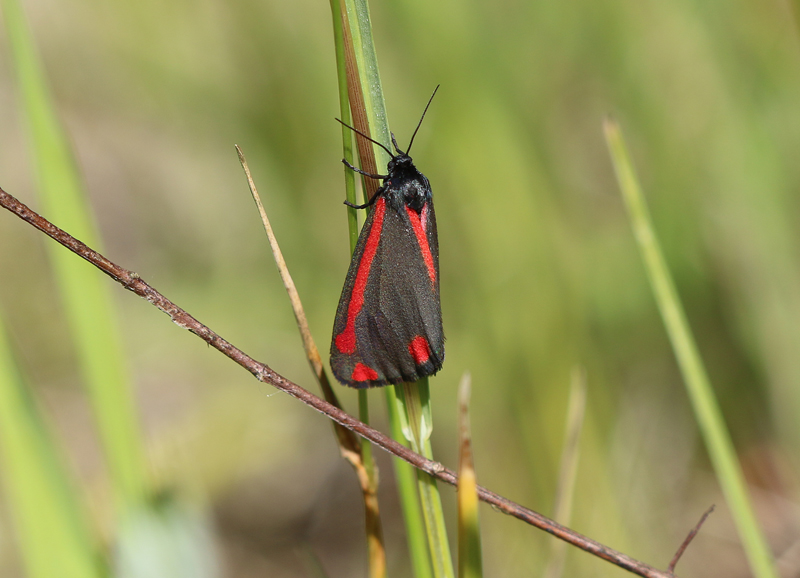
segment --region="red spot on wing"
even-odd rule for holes
[[[372,263],[378,248],[385,212],[385,199],[379,197],[373,209],[374,213],[371,227],[358,267],[355,280],[352,288],[347,311],[347,319],[345,328],[340,334],[336,336],[334,342],[337,349],[344,354],[353,354],[356,348],[355,319],[364,305],[364,295],[367,284]],[[374,371],[358,363],[354,374],[362,367],[368,370]]]
[[[373,369],[361,363],[357,363],[355,368],[352,374],[351,379],[356,382],[371,381],[377,380],[379,376],[377,372]]]
[[[421,365],[427,362],[430,358],[430,349],[428,341],[423,336],[416,336],[410,343],[408,347],[409,351],[417,365]]]
[[[417,212],[407,205],[406,210],[421,251],[422,257],[425,263],[432,284],[435,285],[436,281],[436,273],[433,258],[428,241],[426,233],[427,225],[428,205],[426,204],[423,208],[422,212],[423,214],[422,218]]]

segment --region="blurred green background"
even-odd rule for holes
[[[552,512],[571,370],[580,364],[587,371],[588,399],[571,527],[662,569],[707,506],[719,506],[677,568],[681,576],[749,576],[739,541],[705,452],[631,232],[602,136],[602,121],[609,113],[619,120],[629,142],[661,241],[737,448],[757,512],[785,577],[800,573],[800,419],[800,105],[800,46],[793,6],[784,2],[638,2],[631,0],[436,2],[373,2],[370,8],[391,130],[406,144],[433,87],[443,85],[414,144],[414,160],[433,185],[440,238],[443,314],[448,341],[446,367],[432,381],[435,456],[448,466],[456,466],[456,387],[463,370],[473,374],[472,425],[479,483],[547,515]],[[327,352],[335,309],[349,262],[330,7],[325,2],[285,2],[28,0],[24,4],[64,122],[75,147],[109,258],[129,268],[237,346],[301,385],[315,389],[287,301],[232,144],[242,146],[303,300],[318,346]],[[287,397],[269,390],[141,300],[115,288],[154,474],[211,508],[224,576],[308,576],[319,563],[330,576],[366,576],[362,505],[352,470],[340,458],[327,419]],[[107,477],[46,256],[43,237],[8,213],[0,215],[0,302],[14,345],[103,535],[109,526]],[[486,508],[481,516],[486,576],[541,576],[549,554],[549,536]],[[5,37],[0,37],[0,185],[36,209],[37,200]],[[377,452],[390,575],[410,574],[389,458]],[[5,504],[0,504],[0,576],[23,576]],[[569,551],[565,576],[623,576],[624,572],[578,551]],[[373,395],[374,424],[386,432],[382,395]],[[454,491],[443,487],[446,510],[454,523]],[[356,412],[354,392],[338,389],[347,410]]]

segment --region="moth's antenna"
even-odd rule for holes
[[[393,158],[395,157],[391,150],[381,143],[373,139],[359,130],[347,124],[340,120],[339,118],[334,119],[339,122],[344,126],[352,130],[361,136],[365,138],[371,142],[381,147]]]
[[[421,125],[427,111],[440,85],[437,85],[424,110],[421,118],[416,129],[415,130],[411,138],[406,154],[409,154],[415,137]]]

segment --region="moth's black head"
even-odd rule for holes
[[[389,200],[399,211],[401,203],[420,212],[426,203],[430,202],[432,194],[429,182],[426,177],[416,169],[409,154],[415,138],[427,111],[439,87],[437,86],[427,104],[405,152],[399,148],[395,135],[391,133],[391,140],[397,154],[393,153],[387,146],[355,128],[337,119],[342,124],[376,145],[384,149],[391,158],[387,166],[387,175],[374,175],[356,168],[343,159],[344,164],[359,173],[374,178],[384,178],[382,186],[369,202],[364,205],[349,205],[358,208],[364,208],[372,204],[378,197],[378,193]]]
[[[410,169],[416,171],[411,157],[404,153],[401,153],[392,157],[387,166],[389,175],[405,172]]]
[[[419,213],[425,204],[431,200],[431,188],[428,180],[415,166],[410,156],[404,153],[392,157],[388,164],[388,175],[384,182],[384,190],[391,203],[398,208],[402,205],[407,205]]]
[[[387,165],[388,175],[384,182],[390,182],[392,186],[396,187],[407,181],[428,181],[419,171],[414,164],[410,156],[404,153],[392,158]]]

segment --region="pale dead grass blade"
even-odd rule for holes
[[[251,193],[259,211],[278,270],[288,295],[298,325],[307,359],[327,401],[341,410],[341,406],[331,386],[317,347],[310,332],[306,316],[297,290],[286,264],[243,153],[237,144],[236,149],[247,178]],[[380,578],[385,575],[385,551],[376,488],[372,482],[364,463],[361,445],[354,433],[338,424],[333,424],[342,456],[352,465],[358,478],[364,500],[367,538],[369,546],[371,574],[372,578]]]

